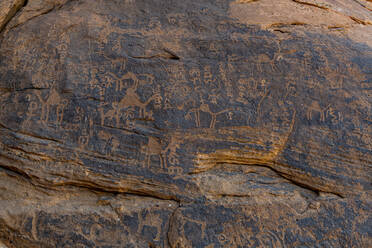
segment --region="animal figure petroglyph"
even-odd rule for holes
[[[142,214],[138,214],[139,223],[138,226],[137,233],[142,233],[144,225],[145,226],[155,226],[157,230],[156,234],[157,232],[155,239],[154,237],[154,241],[160,241],[162,226],[163,221],[160,215],[161,214],[157,214],[153,213],[153,214],[149,213],[148,212],[144,218]]]
[[[152,156],[159,156],[160,166],[163,169],[168,171],[172,170],[172,174],[179,174],[179,172],[182,172],[182,168],[172,166],[168,168],[168,159],[171,164],[176,165],[179,163],[178,159],[177,150],[180,146],[179,142],[180,138],[180,134],[177,133],[171,136],[168,144],[163,150],[162,142],[157,138],[150,136],[147,144],[141,147],[141,151],[146,154],[146,164],[149,169],[151,160],[150,162]]]
[[[101,119],[101,124],[103,127],[105,119],[107,118],[112,121],[114,119],[115,119],[116,127],[118,127],[120,122],[120,118],[119,115],[120,111],[118,108],[118,104],[117,102],[113,102],[112,105],[112,109],[111,109],[106,112],[103,111],[105,110],[101,107],[99,111],[100,111]]]
[[[195,118],[196,126],[199,127],[200,127],[200,112],[202,112],[207,113],[211,115],[211,121],[209,127],[210,128],[215,128],[216,120],[217,116],[223,113],[231,111],[228,109],[217,112],[212,112],[208,104],[201,100],[201,106],[200,104],[199,108],[194,108],[188,111],[187,115],[186,113],[186,118],[190,118],[190,113],[194,113],[195,114]]]
[[[322,108],[319,104],[319,102],[315,101],[313,101],[309,107],[308,105],[307,114],[307,118],[308,120],[312,120],[313,112],[316,112],[320,114],[320,121],[324,122],[325,120],[325,114],[330,105],[326,106],[328,107]]]
[[[147,168],[150,168],[150,161],[152,156],[159,156],[160,164],[160,166],[163,170],[165,167],[164,159],[163,155],[162,148],[160,141],[157,138],[149,136],[147,144],[141,147],[141,151],[146,154],[146,164]]]
[[[63,119],[64,109],[66,107],[68,103],[67,99],[62,98],[57,91],[54,85],[52,85],[52,87],[49,92],[49,94],[46,100],[43,99],[40,92],[37,92],[36,95],[41,103],[42,108],[41,119],[42,123],[46,124],[49,120],[50,112],[53,107],[57,108],[56,109],[56,125],[60,125]]]
[[[271,67],[272,71],[276,71],[279,69],[276,67],[275,60],[276,58],[270,59],[266,54],[259,54],[256,58],[257,64],[256,64],[258,71],[262,72],[262,65],[267,64],[269,64]]]
[[[119,110],[127,108],[139,108],[139,113],[140,117],[144,118],[146,115],[146,107],[153,99],[154,101],[154,97],[150,97],[147,101],[143,102],[141,100],[139,96],[136,91],[138,88],[140,80],[137,77],[134,73],[130,72],[129,72],[119,78],[115,74],[111,73],[109,74],[111,75],[118,81],[117,86],[117,91],[121,90],[121,89],[124,84],[124,80],[132,80],[133,84],[129,87],[126,90],[125,95],[118,103],[118,108]]]
[[[140,81],[137,77],[133,72],[128,72],[123,75],[124,76],[119,77],[115,74],[111,72],[108,72],[106,79],[110,76],[115,79],[116,85],[116,90],[117,92],[122,90],[125,86],[126,85],[125,80],[132,80],[133,82],[132,88],[133,86],[135,91],[136,90],[138,86]]]
[[[139,96],[136,91],[138,88],[140,81],[134,73],[129,72],[121,77],[117,77],[114,73],[109,73],[116,81],[116,90],[120,91],[123,86],[125,80],[132,80],[133,84],[129,87],[126,90],[124,97],[122,97],[120,101],[112,103],[112,108],[105,113],[103,108],[100,109],[101,119],[101,125],[104,125],[105,118],[109,118],[111,120],[115,119],[116,126],[119,126],[122,110],[125,109],[124,114],[126,115],[123,117],[127,118],[127,112],[131,112],[130,116],[132,116],[136,108],[140,109],[139,110],[139,117],[144,118],[149,116],[152,114],[146,112],[146,107],[150,102],[154,100],[158,101],[158,95],[154,95],[150,97],[146,102],[142,102]],[[152,75],[147,75],[147,77],[151,82],[153,79]]]

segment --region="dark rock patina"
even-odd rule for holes
[[[372,242],[371,200],[372,180],[372,54],[371,4],[367,1],[281,0],[274,3],[268,0],[144,1],[136,0],[114,1],[88,0],[2,0],[0,16],[0,240],[8,247],[368,247]]]

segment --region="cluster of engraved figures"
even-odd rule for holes
[[[101,126],[105,125],[105,120],[111,121],[115,120],[115,126],[119,128],[121,117],[126,121],[125,125],[130,125],[130,119],[134,119],[137,110],[139,114],[138,118],[145,118],[152,119],[152,113],[145,110],[150,102],[156,100],[159,96],[155,94],[145,101],[141,101],[140,97],[136,91],[137,91],[139,84],[144,82],[138,78],[133,72],[128,72],[120,77],[119,77],[113,73],[108,73],[105,77],[105,85],[96,84],[92,84],[99,88],[100,100],[104,103],[100,106]],[[111,109],[105,112],[103,107],[105,100],[104,102],[105,89],[113,84],[114,82],[116,85],[115,87],[117,92],[121,91],[126,85],[126,89],[125,94],[120,101],[114,101],[111,105]],[[150,80],[152,80],[151,74],[149,76]],[[131,85],[127,82],[132,82]]]
[[[92,68],[89,84],[90,89],[98,91],[99,102],[97,114],[100,118],[100,123],[102,127],[113,125],[116,129],[122,127],[129,129],[134,128],[135,119],[153,120],[153,110],[162,108],[167,109],[167,101],[173,96],[161,93],[161,85],[154,85],[154,76],[149,74],[138,74],[128,71],[119,76],[111,72],[106,72],[101,80],[97,79],[98,71]],[[55,82],[50,87],[48,96],[43,96],[41,91],[36,91],[35,96],[29,95],[29,103],[27,116],[24,123],[29,123],[32,117],[40,116],[40,122],[46,126],[53,120],[58,128],[62,123],[64,114],[68,101],[59,94]],[[179,163],[177,155],[181,138],[177,136],[167,137],[167,143],[163,144],[164,140],[149,135],[147,143],[142,145],[141,151],[145,156],[145,165],[150,168],[152,158],[157,157],[161,168],[173,174],[179,174],[183,169],[175,166]],[[173,108],[183,109],[185,120],[194,120],[197,128],[203,127],[215,129],[218,116],[224,114],[228,120],[233,120],[234,109],[229,108],[214,112],[210,104],[217,105],[218,95],[209,94],[207,101],[198,92],[199,100],[191,99],[192,107],[184,109],[186,102],[181,106],[169,106]],[[256,113],[260,118],[261,105],[269,95],[268,84],[265,80],[258,81],[252,78],[238,80],[236,85],[239,90],[234,100],[244,104],[249,104],[248,99],[257,100]],[[183,67],[172,71],[173,80],[177,81],[176,85],[185,84],[187,80],[185,76],[189,75],[191,81],[196,89],[201,82],[209,85],[218,84],[210,69],[207,65],[202,72],[196,68],[186,71]],[[333,122],[342,120],[341,114],[333,109],[330,105],[323,107],[316,101],[307,106],[306,116],[309,121],[318,116],[321,122],[325,122],[326,118],[330,117]],[[227,77],[228,69],[223,65],[219,63],[220,80],[226,90],[227,96],[233,97],[232,89],[234,88],[232,82]],[[105,153],[110,153],[119,148],[120,142],[108,134],[99,136],[105,141]],[[151,95],[144,100],[137,92],[141,86],[152,87]],[[112,89],[119,94],[124,90],[124,94],[117,99],[107,99],[106,91]],[[207,115],[211,118],[209,125],[204,127],[201,123],[201,115]],[[286,98],[288,94],[296,94],[295,84],[288,84]],[[83,134],[78,143],[88,144],[89,134]],[[120,71],[125,71],[125,65],[121,65]],[[187,90],[181,94],[187,95]],[[38,112],[41,105],[41,113]],[[152,108],[148,107],[151,102]],[[180,88],[174,91],[181,91]]]
[[[49,93],[46,98],[42,96],[41,91],[35,91],[35,96],[38,98],[35,101],[30,94],[26,96],[27,101],[29,102],[27,114],[25,121],[23,123],[24,126],[30,124],[32,118],[38,116],[41,124],[47,126],[51,122],[51,118],[53,119],[56,127],[60,126],[63,120],[64,113],[65,109],[68,104],[68,100],[60,96],[57,90],[56,86],[54,81],[49,90]],[[41,114],[39,111],[39,106],[41,106]]]
[[[120,77],[108,71],[105,76],[105,83],[102,87],[94,82],[90,83],[99,89],[99,93],[102,104],[99,109],[99,111],[101,118],[101,126],[105,126],[108,121],[112,123],[119,129],[123,119],[123,125],[128,129],[134,128],[134,119],[141,119],[152,120],[152,111],[147,111],[147,107],[152,101],[154,108],[160,108],[162,99],[159,87],[154,90],[152,95],[146,100],[142,101],[137,91],[140,85],[152,85],[154,79],[152,75],[141,75],[141,77],[147,79],[147,81],[142,80],[135,74],[131,72],[126,73]],[[175,166],[168,166],[168,162],[173,165],[178,164],[178,160],[176,150],[180,146],[176,142],[175,137],[170,137],[168,144],[164,147],[161,141],[157,138],[152,136],[148,136],[148,143],[142,145],[140,151],[141,153],[145,154],[145,165],[150,169],[151,161],[154,157],[158,157],[161,169],[165,170],[174,175],[182,173],[182,168]],[[125,95],[118,101],[112,102],[109,110],[105,111],[103,106],[106,104],[105,97],[105,90],[108,88],[114,86],[117,93],[118,92],[125,88]],[[101,131],[100,136],[106,141],[105,150],[107,152],[117,149],[119,145],[118,141],[113,137]]]

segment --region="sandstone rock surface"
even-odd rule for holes
[[[0,247],[294,247],[370,247],[372,240],[372,5],[368,0],[204,0],[152,0],[105,1],[101,0],[0,0]]]

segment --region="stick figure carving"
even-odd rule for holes
[[[100,137],[103,141],[104,139],[105,146],[104,144],[103,150],[105,154],[109,154],[117,150],[117,149],[120,145],[119,141],[112,135],[106,132],[101,130],[99,133],[99,139]]]
[[[162,150],[162,154],[164,161],[163,160],[164,166],[164,168],[168,168],[168,159],[171,165],[172,163],[173,165],[178,164],[179,161],[178,160],[177,149],[180,148],[179,139],[180,141],[180,134],[176,133],[170,137],[168,145]]]

